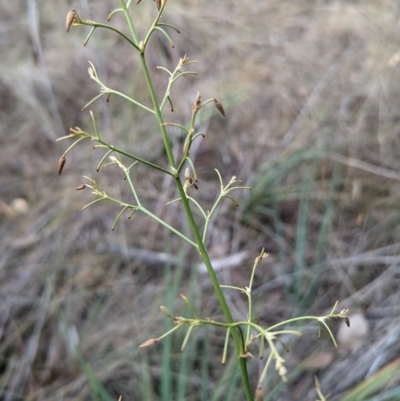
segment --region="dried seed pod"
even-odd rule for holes
[[[344,320],[348,328],[349,326],[350,328],[350,321],[348,317],[344,317],[346,318]]]
[[[193,105],[193,110],[197,110],[201,105],[201,97],[199,92],[197,92],[196,100],[195,101]]]
[[[66,160],[65,154],[63,154],[60,158],[58,162],[58,171],[59,175],[61,175],[63,168],[65,164]]]
[[[161,0],[155,0],[156,4],[158,10],[160,10],[161,6]]]
[[[70,32],[69,31],[72,25],[76,18],[76,11],[77,10],[73,9],[69,11],[66,18],[66,32]]]
[[[144,348],[150,346],[151,346],[157,343],[159,341],[156,339],[150,339],[144,342],[140,345],[139,344],[139,348]]]
[[[225,117],[226,116],[225,111],[222,105],[218,100],[214,98],[214,102],[217,109],[220,113],[221,115]]]
[[[86,188],[86,185],[84,184],[79,185],[76,189],[77,190],[82,190]]]

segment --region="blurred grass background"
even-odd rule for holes
[[[185,53],[198,62],[199,76],[182,78],[172,94],[176,111],[167,118],[185,124],[197,92],[221,100],[227,112],[226,120],[206,110],[198,127],[206,136],[193,151],[200,177],[198,198],[210,205],[219,188],[213,168],[218,168],[225,180],[235,174],[254,190],[237,196],[240,204],[236,211],[227,200],[213,225],[208,244],[212,258],[219,262],[221,283],[239,286],[247,285],[253,260],[263,246],[271,254],[255,275],[255,316],[265,325],[303,314],[325,314],[338,298],[341,307],[355,311],[350,340],[344,336],[337,352],[325,335],[317,343],[314,325],[303,326],[304,338],[294,341],[286,338],[291,352],[285,355],[290,375],[285,385],[272,370],[265,385],[265,400],[315,400],[314,373],[319,376],[324,394],[331,393],[331,400],[400,400],[399,290],[400,102],[400,4],[395,0],[280,1],[248,2],[239,1],[197,2],[169,0],[165,20],[179,27],[182,35],[172,34],[176,49],[171,49],[162,37],[154,36],[148,58],[150,67],[162,65],[172,68]],[[163,303],[177,315],[188,313],[179,301],[180,292],[188,296],[203,316],[221,319],[221,313],[197,257],[190,249],[143,216],[120,221],[114,233],[110,229],[118,208],[100,203],[82,212],[92,195],[74,191],[83,174],[95,178],[110,195],[128,199],[129,193],[119,171],[113,168],[97,173],[94,169],[102,155],[85,143],[70,152],[62,177],[57,176],[57,161],[68,144],[54,142],[72,126],[91,127],[88,113],[79,110],[99,89],[87,76],[88,59],[94,63],[104,83],[150,104],[137,59],[131,49],[116,36],[98,30],[85,49],[82,45],[88,29],[76,28],[65,34],[65,16],[74,7],[83,18],[104,21],[109,12],[120,5],[117,1],[0,1],[0,8],[0,284],[0,397],[5,400],[116,400],[121,394],[124,400],[243,400],[234,357],[224,367],[220,363],[225,332],[200,329],[182,354],[179,349],[185,335],[182,331],[152,348],[138,350],[138,345],[150,337],[157,337],[171,326],[157,308]],[[119,98],[112,98],[110,104],[100,100],[93,107],[102,136],[136,154],[166,163],[155,121]],[[163,206],[175,196],[169,180],[140,166],[133,173],[141,198],[158,214],[182,230],[187,230],[179,205]],[[131,7],[141,33],[155,14],[154,3],[148,0]],[[245,298],[226,292],[234,317],[242,320],[246,314]],[[263,364],[255,358],[247,364],[255,384]],[[156,87],[161,91],[167,82],[164,72],[152,71]],[[179,132],[169,131],[179,152]],[[123,16],[114,16],[113,24],[124,27]],[[223,259],[235,255],[234,263]]]

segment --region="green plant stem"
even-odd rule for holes
[[[207,251],[202,240],[200,233],[196,224],[182,185],[179,177],[176,177],[175,179],[189,223],[196,241],[199,251],[207,269],[210,279],[226,319],[229,324],[234,322],[228,305],[223,294],[214,270],[213,268]],[[246,360],[240,356],[244,353],[244,345],[238,331],[232,329],[232,336],[234,340],[239,362],[243,385],[245,390],[247,399],[251,401],[253,400],[253,395],[250,384],[247,369]]]
[[[109,149],[115,152],[123,155],[128,157],[129,158],[139,162],[153,168],[162,172],[166,174],[171,175],[171,172],[157,165],[139,157],[129,153],[121,149],[116,147],[101,139],[98,139],[94,137],[92,139],[104,145]]]
[[[141,52],[140,55],[141,62],[146,81],[155,112],[158,121],[160,126],[160,129],[168,159],[170,166],[176,169],[176,163],[173,155],[172,150],[166,130],[161,112],[156,96],[148,69],[146,61],[144,52]]]
[[[107,87],[107,92],[103,93],[106,94],[114,94],[123,98],[149,112],[153,114],[154,114],[154,111],[144,105],[132,98],[128,96],[121,92],[108,88]]]
[[[264,331],[269,332],[281,326],[300,321],[310,320],[321,321],[321,319],[326,318],[328,317],[326,317],[308,316],[300,316],[302,317],[298,317],[286,320],[278,323],[272,326],[271,326]]]
[[[125,0],[120,0],[121,5],[127,21],[130,31],[134,41],[138,48],[138,39],[131,19],[130,16],[128,8],[130,4],[129,2],[128,7],[127,6],[124,1]]]
[[[252,289],[255,271],[258,265],[258,264],[261,260],[264,250],[261,253],[260,258],[257,258],[255,262],[254,263],[248,288],[246,291],[246,294],[248,298],[248,321],[252,323],[253,315],[252,317],[253,312],[252,307]],[[246,344],[250,341],[251,329],[249,325],[247,328],[246,340]]]
[[[137,209],[139,210],[146,214],[153,219],[174,233],[180,237],[191,245],[195,248],[197,249],[198,248],[197,244],[188,238],[183,234],[179,231],[175,229],[171,226],[145,208],[141,207]]]
[[[196,115],[196,111],[194,110],[193,109],[189,127],[187,136],[184,147],[184,154],[180,163],[179,164],[178,169],[178,173],[181,171],[186,161],[189,160],[189,154],[190,146],[192,138],[191,137],[194,131],[194,127]]]
[[[108,196],[97,199],[91,203],[89,205],[100,200],[106,199],[114,203],[126,208],[135,209],[142,212],[146,214],[153,219],[172,232],[197,249],[197,244],[193,241],[180,232],[155,215],[140,204],[136,206],[124,203],[118,200]]]
[[[182,202],[189,224],[197,244],[197,248],[207,269],[212,285],[222,309],[225,317],[228,323],[233,323],[234,321],[227,303],[221,289],[207,251],[204,245],[203,241],[192,212],[181,181],[179,175],[175,175],[175,180]],[[162,135],[168,159],[170,166],[176,169],[176,163],[172,152],[172,148],[165,128],[164,122],[149,73],[144,53],[143,51],[140,55],[142,65],[146,81],[148,87]],[[247,370],[246,360],[240,356],[244,353],[244,346],[242,338],[237,330],[232,330],[232,336],[234,341],[239,363],[243,385],[246,395],[248,401],[253,401],[253,396]]]
[[[174,177],[185,211],[199,251],[205,264],[214,289],[226,319],[230,323],[234,322],[227,303],[221,289],[202,239],[201,235],[197,226],[182,184],[178,172]],[[169,163],[172,168],[176,171],[176,163],[173,155],[172,148],[166,130],[158,101],[157,100],[152,81],[148,69],[144,52],[146,47],[144,46],[142,51],[140,51],[140,58],[145,78],[154,109],[160,128]],[[244,353],[244,346],[242,338],[237,330],[232,330],[232,336],[234,341],[239,363],[243,385],[246,395],[248,401],[254,401],[247,370],[246,360],[240,356]],[[125,7],[124,12],[128,21],[131,19],[127,9]],[[130,26],[132,35],[134,36],[133,25]],[[138,49],[136,45],[133,46]]]
[[[123,33],[117,29],[110,25],[96,22],[88,20],[82,20],[78,23],[74,23],[74,25],[80,25],[91,26],[97,28],[102,28],[110,30],[116,33],[121,36],[139,51],[139,47],[130,39]]]
[[[206,217],[203,232],[203,242],[206,243],[206,241],[208,230],[209,224],[211,220],[211,219],[215,212],[219,204],[225,195],[224,189],[222,187],[221,191],[220,195],[219,195],[212,208]]]

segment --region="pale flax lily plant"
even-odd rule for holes
[[[187,193],[190,187],[198,188],[198,178],[190,153],[193,142],[205,136],[196,130],[196,117],[203,107],[211,103],[225,117],[225,111],[221,103],[213,97],[203,102],[198,92],[192,107],[190,120],[187,125],[165,121],[163,111],[167,105],[173,106],[171,98],[171,90],[175,82],[186,75],[194,75],[195,71],[187,70],[187,66],[196,63],[184,54],[173,72],[162,66],[156,68],[166,72],[169,78],[160,101],[156,93],[146,60],[147,45],[153,34],[161,33],[173,48],[172,39],[166,30],[171,30],[179,33],[178,29],[162,19],[167,0],[156,0],[156,15],[148,30],[140,40],[130,12],[134,6],[132,0],[119,0],[120,6],[109,14],[108,23],[116,13],[123,13],[131,36],[128,36],[110,24],[97,22],[81,18],[76,10],[71,10],[67,16],[66,27],[67,33],[71,27],[87,26],[91,28],[84,44],[88,43],[95,30],[104,29],[120,36],[132,46],[132,50],[138,54],[151,101],[151,106],[143,104],[130,96],[107,86],[100,78],[94,65],[89,61],[89,77],[100,86],[100,93],[85,105],[82,110],[104,96],[108,98],[112,95],[121,97],[146,113],[153,115],[157,122],[163,142],[168,161],[167,165],[152,162],[113,145],[101,137],[97,127],[94,113],[90,111],[93,128],[90,133],[78,127],[71,128],[68,135],[57,140],[73,139],[74,141],[59,159],[58,168],[59,175],[63,171],[67,155],[75,145],[84,140],[92,141],[95,149],[103,150],[104,154],[96,167],[97,171],[107,166],[117,166],[122,170],[132,193],[133,204],[109,196],[92,178],[86,177],[87,183],[77,186],[77,191],[88,187],[95,196],[94,200],[85,206],[83,210],[101,201],[107,201],[118,204],[121,208],[112,226],[112,230],[123,215],[130,217],[135,213],[141,212],[157,222],[189,244],[199,253],[207,269],[208,274],[226,320],[221,322],[206,318],[201,318],[187,297],[180,295],[191,311],[192,317],[175,316],[165,307],[161,305],[161,311],[173,320],[174,326],[171,330],[157,338],[146,341],[140,347],[150,346],[179,329],[186,329],[186,334],[182,346],[182,351],[188,342],[194,328],[206,325],[216,326],[226,331],[225,343],[222,353],[222,364],[226,361],[230,339],[233,341],[240,370],[243,387],[247,400],[263,400],[262,384],[270,365],[274,364],[279,375],[286,381],[286,370],[283,358],[275,345],[281,335],[290,335],[301,336],[302,332],[283,328],[289,324],[305,320],[317,321],[320,330],[325,327],[336,347],[336,341],[327,323],[329,319],[344,319],[348,322],[347,309],[336,313],[336,303],[329,314],[320,317],[307,316],[290,319],[266,328],[258,324],[254,318],[252,304],[252,289],[255,270],[267,254],[262,250],[255,260],[249,285],[242,288],[233,286],[220,286],[205,245],[210,222],[220,202],[226,197],[236,203],[231,193],[237,190],[248,190],[252,188],[241,186],[235,176],[225,184],[218,170],[216,170],[220,184],[220,191],[211,210],[204,210],[200,203]],[[136,183],[131,178],[131,171],[137,162],[173,178],[179,197],[171,202],[180,202],[184,211],[193,236],[189,237],[150,211],[142,202],[136,189]],[[247,319],[235,322],[223,293],[223,289],[237,290],[248,297],[248,310]],[[246,360],[257,357],[261,359],[267,354],[266,361],[255,390],[251,387]],[[177,160],[173,155],[171,141],[167,130],[170,126],[180,129],[184,133],[185,139],[181,154]],[[193,208],[197,208],[203,219],[203,223],[200,227],[195,221]],[[258,355],[254,356],[249,349],[251,344],[258,344]]]

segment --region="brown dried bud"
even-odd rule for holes
[[[220,113],[221,115],[225,117],[226,116],[225,111],[222,105],[218,100],[214,98],[215,105],[217,109]]]
[[[63,168],[65,164],[66,160],[65,154],[63,154],[60,158],[58,162],[58,171],[59,175],[61,175]]]
[[[201,106],[201,97],[199,92],[198,91],[196,99],[193,105],[193,109],[196,110]]]
[[[66,32],[70,32],[69,31],[72,25],[76,18],[76,11],[77,10],[73,9],[68,12],[66,20]]]
[[[161,6],[161,0],[155,0],[156,4],[158,10],[160,10]]]
[[[159,341],[156,339],[150,339],[144,342],[140,345],[139,344],[139,348],[144,348],[150,346],[151,346],[157,343]]]
[[[344,320],[348,328],[349,326],[350,328],[350,321],[348,317],[345,317]]]
[[[86,188],[86,185],[84,184],[79,185],[76,189],[77,190],[82,190]]]

